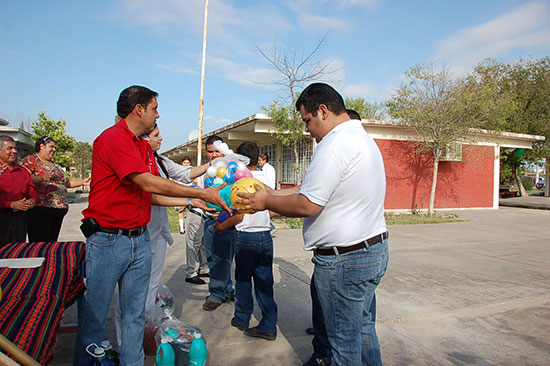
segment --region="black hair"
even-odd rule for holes
[[[245,141],[239,145],[237,149],[237,153],[246,156],[250,159],[249,165],[252,166],[257,166],[258,162],[259,150],[259,148],[256,143],[249,141]]]
[[[352,109],[346,109],[346,111],[350,119],[361,120],[359,113]]]
[[[266,163],[269,162],[269,157],[267,153],[264,153],[259,155]]]
[[[336,115],[340,115],[346,112],[345,104],[343,98],[336,90],[327,84],[323,83],[314,83],[311,84],[303,90],[296,102],[296,110],[299,111],[302,104],[306,112],[311,113],[315,118],[320,105],[323,104],[332,112]]]
[[[40,151],[40,147],[43,143],[44,145],[51,141],[53,141],[55,144],[56,142],[53,138],[48,136],[44,136],[36,140],[35,145],[35,151],[38,152]]]
[[[224,142],[222,138],[216,135],[214,135],[207,138],[205,145],[212,145],[215,141],[219,141]]]
[[[122,118],[126,118],[134,109],[136,105],[141,105],[145,108],[154,98],[158,96],[158,93],[147,88],[146,87],[134,85],[129,87],[125,89],[120,93],[119,98],[117,102],[117,114]]]
[[[190,157],[188,156],[184,156],[181,161],[184,162],[182,161],[188,160],[191,164],[192,162],[192,161]]]
[[[3,149],[5,144],[9,142],[14,142],[15,144],[15,140],[10,136],[6,135],[0,135],[0,149]]]

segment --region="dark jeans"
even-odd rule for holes
[[[37,206],[28,211],[28,230],[29,242],[54,242],[58,240],[59,235],[63,220],[68,211],[68,208],[63,209]]]
[[[0,248],[6,244],[14,242],[26,242],[27,220],[27,212],[23,211],[15,211],[11,209],[6,209],[0,210]]]
[[[233,232],[226,232],[216,233],[214,230],[214,220],[205,220],[204,239],[209,269],[209,299],[219,303],[223,302],[230,297],[236,296],[233,288],[233,284],[231,278],[231,270],[233,259],[232,236]]]
[[[314,282],[315,278],[313,275],[310,282],[310,292],[312,303],[312,319],[314,334],[312,341],[313,351],[312,358],[318,359],[322,359],[326,362],[330,362],[331,358],[331,347],[328,339],[321,307]]]
[[[252,296],[252,278],[254,281],[254,289],[257,303],[262,313],[262,318],[258,326],[259,329],[268,333],[276,333],[277,315],[277,305],[274,299],[273,288],[274,283],[272,270],[273,258],[273,242],[269,231],[257,232],[252,233],[236,231],[234,234],[233,249],[234,247],[236,267],[235,269],[236,291],[235,317],[238,324],[244,326],[248,326],[253,312],[254,304]]]

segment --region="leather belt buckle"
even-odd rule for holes
[[[143,227],[136,227],[138,228],[133,228],[128,230],[127,236],[130,237],[136,237],[142,234],[143,232]]]

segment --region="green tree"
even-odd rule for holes
[[[44,111],[41,111],[38,116],[38,120],[31,122],[31,128],[33,133],[32,137],[35,142],[40,138],[46,136],[52,137],[56,142],[56,153],[53,160],[62,166],[66,168],[70,167],[73,162],[71,155],[71,152],[75,144],[74,138],[67,134],[65,130],[66,122],[62,120],[55,121],[48,117]]]
[[[377,120],[384,119],[384,104],[379,103],[375,102],[369,102],[362,98],[354,98],[346,97],[345,102],[346,108],[354,110],[359,113],[362,119],[375,119]]]
[[[546,158],[548,180],[548,162],[550,158],[550,56],[533,60],[529,59],[508,63],[500,63],[490,59],[485,60],[476,66],[468,82],[476,88],[484,88],[494,90],[495,98],[502,97],[508,100],[503,115],[487,119],[483,125],[483,128],[546,136],[546,140],[534,142],[532,150],[528,150],[523,155],[515,151],[505,151],[501,160],[503,167],[500,171],[507,172],[511,170],[522,196],[527,194],[521,178],[521,167],[526,164],[541,164],[543,158]],[[548,188],[546,193],[548,197]]]
[[[431,216],[434,212],[434,206],[439,163],[444,152],[452,147],[454,143],[462,141],[471,136],[471,128],[478,126],[491,108],[485,107],[490,102],[486,99],[491,93],[473,93],[462,78],[453,78],[448,68],[444,65],[437,71],[434,62],[427,64],[417,64],[405,72],[405,81],[386,104],[390,116],[399,119],[405,124],[413,128],[419,139],[418,153],[431,152],[433,156],[433,173],[428,212]]]
[[[275,44],[271,53],[266,52],[258,47],[256,47],[258,51],[275,71],[280,78],[271,83],[279,88],[280,97],[271,104],[263,109],[272,119],[275,131],[275,135],[282,145],[292,147],[294,154],[295,161],[293,165],[294,171],[294,183],[298,184],[303,179],[300,175],[300,157],[298,151],[298,144],[304,135],[304,127],[299,113],[295,111],[295,102],[298,96],[298,91],[314,81],[328,81],[331,75],[338,70],[331,68],[331,62],[324,62],[319,59],[318,54],[325,42],[326,34],[317,43],[310,53],[306,53],[300,49],[288,50],[284,49]]]
[[[72,151],[72,157],[74,161],[76,169],[77,169],[79,178],[84,178],[88,176],[87,172],[91,170],[92,152],[92,145],[87,142],[83,142],[77,141]]]

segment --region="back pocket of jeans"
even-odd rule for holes
[[[359,265],[344,264],[344,283],[346,290],[346,295],[355,298],[360,298],[366,295],[369,283],[369,281],[377,276],[380,260],[375,261],[377,262]]]

